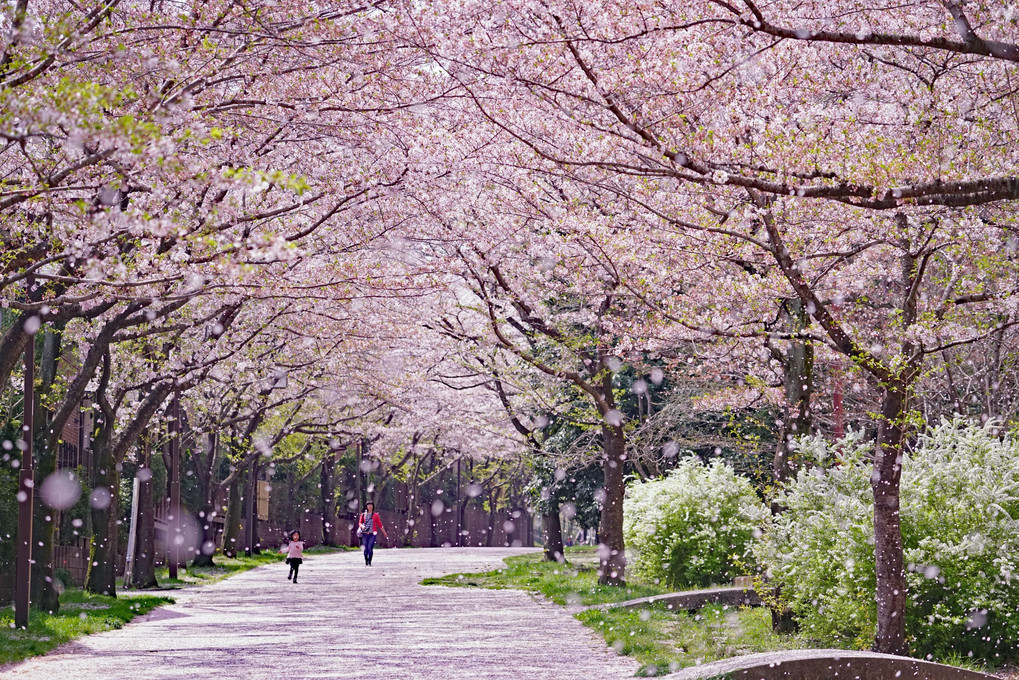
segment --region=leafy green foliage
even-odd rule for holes
[[[578,523],[584,529],[594,529],[599,525],[601,508],[596,498],[603,485],[604,475],[598,463],[579,466],[567,470],[555,467],[549,459],[536,459],[533,464],[533,475],[526,488],[536,511],[543,514],[567,509],[569,517]]]
[[[0,578],[7,574],[13,574],[16,551],[15,537],[17,532],[18,514],[17,494],[19,486],[19,477],[18,470],[12,467],[9,461],[12,456],[20,461],[21,451],[14,449],[10,452],[0,451],[0,513]],[[0,428],[0,442],[14,442],[18,436],[21,423],[20,418],[22,414],[18,405],[18,421],[10,417],[13,410],[11,403],[5,403],[3,411],[0,415],[4,416],[4,426]]]
[[[656,579],[675,587],[704,586],[728,581],[744,571],[737,565],[751,563],[751,541],[768,512],[748,480],[735,474],[727,464],[717,459],[707,466],[693,458],[683,459],[664,479],[631,484],[624,508],[624,534],[628,545],[637,552],[633,570],[646,580]]]
[[[13,570],[16,551],[16,543],[15,538],[17,527],[17,505],[18,477],[15,471],[6,466],[0,466],[0,575]]]
[[[904,458],[901,488],[901,516],[905,560],[908,566],[907,634],[914,653],[942,659],[970,655],[999,663],[1019,659],[1019,531],[1019,441],[1011,435],[999,440],[989,426],[979,427],[959,421],[945,421],[920,437],[911,453]],[[856,433],[840,443],[841,467],[802,469],[780,500],[788,510],[776,517],[755,552],[797,616],[805,634],[824,643],[862,647],[869,645],[876,624],[872,502],[868,456],[873,445]],[[818,437],[800,442],[802,451],[823,465],[834,458],[831,446]]]

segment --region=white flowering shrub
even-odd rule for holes
[[[648,579],[656,579],[675,587],[703,586],[729,582],[752,562],[750,544],[768,512],[749,481],[739,476],[721,460],[706,466],[696,458],[684,460],[663,479],[630,484],[624,506],[624,531],[626,543],[637,553],[632,567],[638,575]]]
[[[901,515],[908,586],[907,632],[913,652],[938,658],[971,655],[997,662],[1019,659],[1019,442],[1012,436],[997,438],[990,427],[946,421],[921,436],[904,460],[901,487]],[[801,469],[780,500],[787,509],[772,520],[763,537],[754,547],[755,555],[794,612],[804,633],[826,644],[869,646],[876,626],[872,503],[869,460],[873,445],[856,434],[842,442],[840,467]],[[800,441],[803,453],[823,464],[832,456],[829,446],[820,437]]]

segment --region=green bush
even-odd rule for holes
[[[913,653],[940,658],[972,656],[998,662],[1019,660],[1019,442],[1012,436],[997,438],[990,425],[982,427],[947,420],[920,437],[904,460],[901,487],[901,515],[908,588],[906,630]],[[801,469],[781,500],[788,509],[773,520],[754,552],[793,609],[805,634],[823,643],[864,647],[872,641],[876,623],[870,452],[874,444],[855,434],[840,443],[841,467]],[[831,458],[830,446],[818,437],[800,441],[802,452],[823,465]]]
[[[0,461],[0,578],[6,574],[13,574],[16,551],[17,516],[18,511],[17,494],[19,486],[18,473],[9,466],[9,462]]]
[[[59,568],[55,570],[54,576],[64,588],[71,588],[75,586],[73,577],[70,571],[64,568]]]
[[[630,484],[624,507],[624,529],[626,544],[637,551],[633,570],[646,579],[655,579],[674,587],[706,586],[730,581],[751,563],[750,544],[768,512],[748,480],[735,474],[729,466],[718,460],[706,466],[694,458],[682,460],[664,479]]]

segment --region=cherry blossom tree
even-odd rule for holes
[[[1006,14],[981,3],[928,2],[918,7],[874,9],[852,2],[780,3],[691,3],[681,6],[609,2],[590,4],[548,3],[485,14],[468,2],[456,13],[419,8],[414,26],[421,46],[476,105],[479,118],[535,154],[526,167],[615,191],[644,222],[675,232],[675,264],[698,250],[715,262],[738,250],[743,261],[767,266],[724,271],[723,287],[697,300],[694,285],[672,300],[663,286],[651,300],[678,320],[718,331],[743,332],[750,300],[797,300],[805,318],[784,331],[801,340],[823,341],[867,372],[881,393],[874,480],[878,622],[876,649],[900,654],[906,650],[902,621],[906,595],[898,514],[898,480],[911,391],[928,355],[1009,326],[1011,290],[987,289],[988,272],[1012,268],[1011,257],[998,249],[1012,226],[1005,202],[1017,197],[1012,145],[1003,142],[1015,122],[1001,102],[1009,87],[1008,67],[1015,57],[1015,30]],[[722,317],[718,295],[723,291],[736,300]],[[714,319],[689,318],[690,308],[715,312]],[[883,302],[872,306],[863,296],[880,291]],[[969,330],[975,317],[985,330]],[[749,332],[767,334],[759,324]]]
[[[165,319],[204,292],[265,287],[263,276],[321,271],[310,285],[329,287],[352,278],[357,266],[335,257],[372,239],[379,227],[370,220],[382,196],[408,172],[406,154],[394,135],[380,132],[388,118],[414,96],[415,83],[389,77],[397,66],[379,30],[382,16],[360,5],[298,15],[285,8],[247,12],[235,4],[204,5],[171,26],[160,20],[161,7],[111,3],[83,8],[44,3],[16,3],[7,18],[10,38],[0,59],[0,95],[4,102],[2,163],[5,177],[0,207],[4,215],[2,302],[21,314],[0,343],[0,377],[6,383],[29,336],[26,325],[44,324],[53,349],[50,364],[56,366],[65,323],[83,364],[40,432],[58,433],[112,347],[149,332],[128,330]],[[107,408],[100,440],[122,457],[139,429],[129,424],[124,439],[110,439],[125,390],[118,384]],[[178,318],[169,331],[204,333],[214,320]],[[39,585],[34,602],[49,610],[57,605],[53,586]],[[170,353],[170,374],[188,362],[176,345]],[[39,472],[48,473],[56,441],[47,441]],[[166,380],[150,384],[153,405],[168,388]],[[52,524],[38,528],[45,549]],[[36,582],[54,583],[45,566]],[[332,171],[338,161],[351,170],[348,174]],[[297,288],[274,299],[300,296]],[[40,554],[39,565],[52,562]],[[346,217],[343,229],[332,227]]]
[[[604,453],[602,581],[625,581],[621,520],[627,423],[620,407],[621,369],[655,355],[677,363],[693,358],[699,380],[739,371],[755,376],[739,388],[781,408],[775,477],[789,470],[789,437],[814,429],[816,389],[869,380],[856,405],[877,413],[873,484],[879,651],[903,653],[906,594],[898,513],[901,462],[926,370],[935,362],[953,393],[969,373],[952,358],[981,346],[1003,348],[1015,321],[1016,236],[1010,201],[1018,199],[1010,68],[1019,57],[1013,15],[987,2],[924,1],[908,6],[873,8],[855,0],[642,2],[455,3],[373,2],[310,6],[213,0],[165,22],[163,3],[15,1],[4,13],[0,74],[0,304],[15,315],[0,339],[0,385],[9,385],[28,341],[40,343],[38,474],[52,472],[63,425],[88,394],[101,416],[96,439],[101,487],[116,489],[116,471],[171,394],[178,394],[202,445],[191,452],[209,543],[217,489],[229,487],[234,506],[259,465],[295,455],[281,442],[308,437],[318,461],[324,520],[335,526],[337,444],[358,443],[376,494],[394,478],[418,479],[425,458],[434,475],[459,460],[494,461],[479,477],[501,484],[510,462],[535,449],[535,432],[504,380],[516,372],[587,398]],[[112,593],[112,512],[98,512],[92,589]],[[40,506],[36,603],[53,610],[51,522]],[[289,377],[286,390],[266,383],[281,371]],[[220,479],[223,456],[234,467]]]

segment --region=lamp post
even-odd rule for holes
[[[179,550],[182,528],[182,519],[180,515],[180,433],[179,392],[175,391],[171,406],[171,410],[169,426],[170,432],[170,469],[168,473],[170,477],[170,504],[168,516],[167,551],[168,575],[170,579],[178,579]]]
[[[248,506],[249,513],[247,518],[245,555],[250,557],[256,552],[255,547],[256,535],[255,524],[257,520],[257,506],[258,500],[257,495],[258,487],[257,483],[258,467],[258,455],[252,461],[249,473]]]
[[[457,532],[456,547],[462,547],[463,521],[463,507],[461,499],[461,466],[462,457],[457,459],[457,494],[456,498],[457,506]]]
[[[39,317],[30,317],[25,321],[24,330],[28,337],[24,357],[25,366],[24,385],[24,416],[22,430],[21,449],[23,453],[19,474],[18,509],[18,533],[16,567],[15,610],[15,626],[19,628],[27,628],[29,621],[31,574],[31,559],[34,489],[34,479],[33,447],[34,427],[35,334],[39,326]]]

